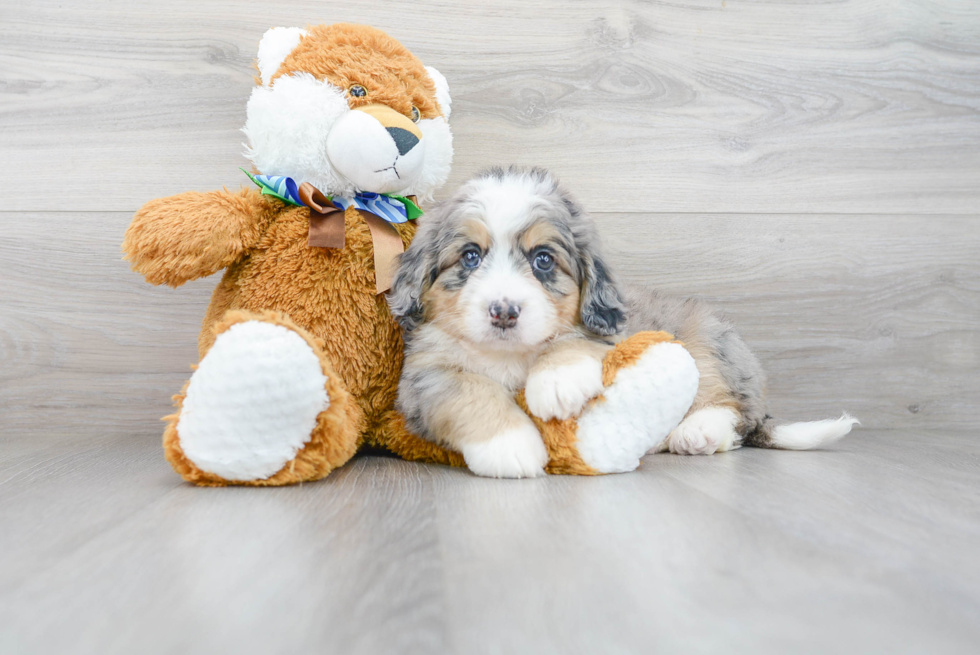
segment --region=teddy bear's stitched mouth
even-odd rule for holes
[[[379,173],[384,172],[388,170],[392,170],[395,174],[397,179],[401,179],[396,167],[398,157],[396,157],[392,165],[388,167],[380,169],[373,171],[375,173]]]

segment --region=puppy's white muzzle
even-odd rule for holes
[[[390,193],[405,190],[420,177],[425,159],[425,142],[419,129],[412,121],[387,106],[375,104],[353,109],[340,117],[330,131],[326,142],[327,155],[334,169],[349,180],[361,191],[380,193]]]
[[[531,276],[520,271],[519,256],[503,250],[491,253],[484,264],[471,278],[462,291],[460,299],[464,315],[463,323],[466,335],[471,341],[485,347],[512,350],[516,348],[532,348],[539,345],[554,333],[557,318],[555,308],[538,283]]]

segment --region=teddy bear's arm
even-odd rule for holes
[[[122,248],[133,270],[142,274],[148,282],[176,287],[194,279],[210,275],[232,264],[256,244],[273,213],[271,201],[254,190],[244,188],[238,191],[189,192],[148,202],[135,215],[125,235]]]

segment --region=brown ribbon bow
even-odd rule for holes
[[[299,197],[310,209],[308,245],[312,247],[333,248],[343,248],[345,244],[345,211],[336,207],[317,189],[308,182],[304,182],[298,189]],[[404,251],[403,241],[394,226],[375,214],[360,209],[356,210],[368,226],[371,233],[373,243],[376,289],[378,295],[391,288],[393,282],[397,257]],[[409,196],[410,201],[416,202],[414,197]]]

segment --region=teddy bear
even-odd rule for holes
[[[184,479],[198,485],[284,485],[323,478],[364,448],[383,449],[405,459],[463,466],[462,456],[410,433],[394,407],[402,360],[403,338],[385,300],[397,262],[423,217],[421,207],[448,178],[453,152],[449,118],[452,104],[446,79],[381,30],[362,25],[338,24],[269,29],[258,44],[256,85],[247,103],[245,127],[249,185],[237,191],[188,192],[147,202],[134,216],[121,245],[128,261],[149,283],[175,286],[225,270],[206,311],[199,339],[200,360],[182,391],[174,397],[176,411],[166,418],[163,442],[166,459]],[[697,389],[697,373],[689,354],[666,333],[642,333],[620,343],[607,356],[604,369],[606,390],[577,419],[537,421],[551,458],[549,473],[594,474],[630,470],[681,421]]]

